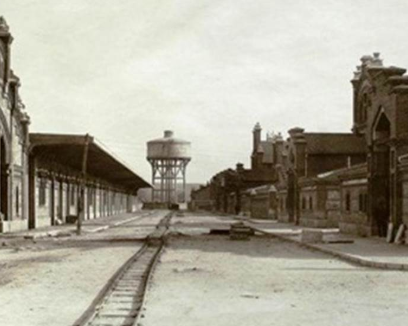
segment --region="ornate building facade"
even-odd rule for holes
[[[0,167],[0,229],[7,230],[10,225],[27,225],[28,213],[28,129],[30,120],[25,110],[19,94],[20,84],[19,78],[16,76],[11,68],[11,46],[13,39],[8,26],[4,18],[0,17]]]

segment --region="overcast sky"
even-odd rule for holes
[[[0,0],[0,12],[7,20],[15,39],[12,48],[12,66],[22,81],[22,96],[32,120],[31,132],[83,133],[88,132],[98,138],[146,179],[150,180],[150,168],[145,158],[146,141],[160,137],[165,129],[173,129],[178,137],[193,141],[193,160],[188,169],[188,182],[204,182],[221,169],[234,166],[239,161],[248,166],[252,140],[252,128],[258,120],[265,130],[286,132],[290,127],[301,126],[308,131],[349,131],[351,127],[351,76],[362,55],[379,51],[386,64],[408,67],[408,43],[407,38],[408,0],[344,0],[340,1],[320,0],[301,1],[279,0],[119,0]]]

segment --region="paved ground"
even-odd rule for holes
[[[207,236],[191,238],[184,237],[173,239],[158,265],[148,292],[144,315],[140,322],[141,326],[220,325],[226,326],[253,325],[261,326],[280,325],[311,325],[315,326],[338,325],[405,325],[408,317],[408,297],[406,293],[407,276],[405,272],[387,272],[359,267],[338,260],[326,255],[306,250],[294,244],[286,243],[275,239],[255,238],[247,242],[231,241],[225,236]]]

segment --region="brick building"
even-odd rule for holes
[[[16,224],[24,224],[27,218],[28,210],[28,180],[27,176],[28,170],[28,128],[30,121],[29,117],[22,102],[19,94],[20,84],[20,80],[11,68],[11,46],[13,39],[9,27],[3,17],[0,17],[0,232],[6,228],[11,223]]]
[[[353,92],[353,112],[354,116],[353,129],[356,134],[365,138],[368,150],[367,161],[367,221],[366,226],[375,232],[384,228],[389,221],[395,226],[399,226],[408,222],[408,209],[405,201],[406,193],[406,181],[405,158],[408,152],[408,77],[404,75],[407,69],[391,66],[385,67],[377,52],[373,56],[362,56],[361,64],[357,69],[352,80]]]
[[[213,192],[215,202],[227,197],[229,201],[241,201],[244,214],[268,217],[270,212],[275,211],[279,220],[315,227],[340,227],[341,231],[356,233],[367,236],[376,234],[385,235],[389,223],[394,230],[405,228],[408,223],[408,80],[405,69],[393,66],[385,67],[377,52],[373,56],[363,56],[351,82],[353,89],[353,122],[352,133],[309,133],[300,128],[289,129],[289,138],[285,141],[280,137],[268,138],[262,142],[260,124],[255,125],[251,161],[251,168],[247,173],[261,175],[263,171],[270,171],[269,178],[263,180],[264,189],[272,189],[269,185],[274,184],[276,200],[261,200],[269,197],[262,190],[262,177],[250,186],[246,186],[239,197],[230,194]],[[262,202],[263,209],[252,209],[252,204]],[[225,205],[230,211],[232,205]]]
[[[265,140],[262,140],[262,128],[258,122],[253,129],[253,146],[251,156],[251,168],[247,170],[241,162],[237,164],[235,169],[228,169],[221,171],[212,177],[208,185],[192,192],[192,197],[191,207],[198,209],[209,209],[208,204],[211,204],[211,210],[237,214],[242,213],[242,202],[246,190],[252,188],[275,183],[278,178],[276,169],[275,168],[277,157],[276,143],[279,143],[280,136],[271,137],[268,134]]]
[[[408,77],[404,75],[407,70],[393,66],[385,67],[377,52],[372,56],[363,56],[351,82],[353,87],[353,132],[355,136],[348,135],[349,139],[339,143],[345,150],[354,152],[355,158],[348,161],[348,167],[336,170],[334,161],[330,161],[328,166],[320,157],[315,163],[321,162],[324,170],[333,164],[333,170],[313,176],[317,171],[309,172],[304,168],[303,177],[298,178],[298,196],[292,205],[294,221],[298,215],[301,224],[313,226],[339,226],[341,231],[356,233],[367,236],[377,234],[385,236],[389,222],[393,227],[394,231],[398,228],[404,228],[408,222],[408,185],[407,168],[408,146]],[[319,144],[334,154],[341,152],[337,146]],[[335,159],[340,164],[344,157]],[[296,167],[298,175],[303,170]],[[292,162],[297,160],[289,159],[289,167]],[[299,135],[299,130],[295,130],[295,135]],[[289,184],[285,192],[290,192]],[[308,166],[308,163],[300,165]],[[298,208],[296,215],[296,204]]]
[[[285,144],[285,160],[283,164],[285,170],[280,175],[281,180],[278,185],[279,209],[279,219],[283,221],[299,223],[302,214],[315,214],[313,207],[321,207],[321,196],[317,193],[321,193],[322,183],[322,178],[315,178],[320,174],[329,171],[348,167],[365,162],[366,156],[366,146],[363,138],[350,133],[309,133],[300,128],[294,128],[289,131],[289,137]],[[304,197],[307,197],[307,204],[308,210],[305,209]],[[317,183],[313,184],[312,180]]]

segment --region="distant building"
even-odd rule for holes
[[[261,137],[262,128],[258,122],[253,129],[253,145],[251,157],[251,169],[246,169],[242,163],[237,163],[235,169],[230,168],[222,171],[213,176],[208,184],[195,191],[192,192],[192,206],[196,209],[210,209],[210,205],[212,210],[239,214],[242,210],[242,204],[241,199],[243,194],[247,189],[273,183],[278,179],[275,167],[280,158],[275,154],[283,142],[280,136],[272,137],[267,136],[265,141]]]

